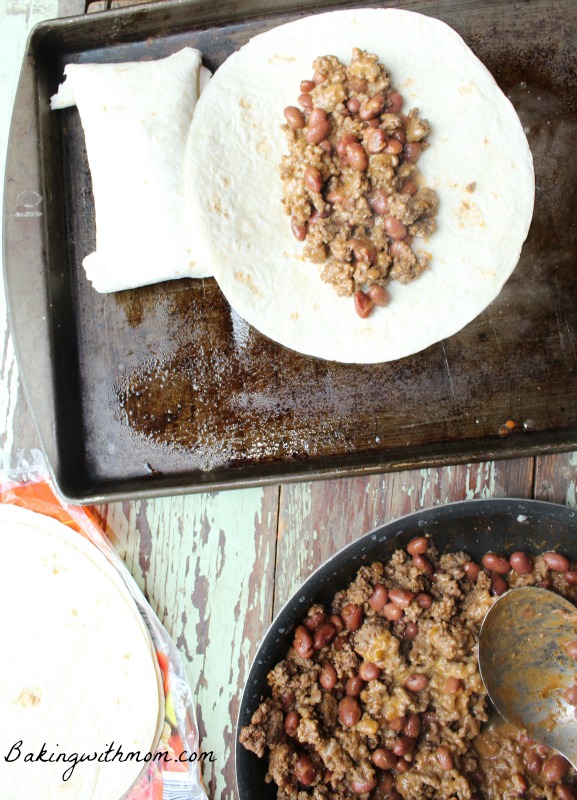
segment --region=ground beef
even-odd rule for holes
[[[360,568],[350,585],[336,594],[328,610],[315,604],[303,620],[305,643],[296,639],[286,658],[268,674],[272,697],[263,701],[239,736],[242,743],[260,757],[269,752],[267,780],[278,784],[278,800],[474,800],[507,800],[522,797],[538,800],[577,799],[577,774],[564,759],[506,724],[489,721],[485,690],[478,669],[478,631],[498,592],[493,575],[462,552],[439,555],[430,538],[418,537],[404,550],[397,550],[385,565],[379,562]],[[509,586],[540,584],[577,600],[577,572],[553,572],[542,557],[536,557],[529,575],[510,571],[506,578]],[[314,647],[315,631],[322,629],[330,634]],[[306,649],[306,630],[310,638],[310,657],[297,651]],[[547,765],[557,758],[555,780]],[[390,605],[398,609],[391,619]],[[304,758],[309,771],[301,769]]]
[[[339,296],[355,296],[355,306],[360,316],[368,316],[374,305],[387,305],[388,293],[384,288],[391,278],[405,283],[417,277],[428,265],[430,256],[413,252],[412,237],[428,238],[435,231],[438,200],[435,191],[417,184],[416,163],[422,150],[427,147],[428,121],[419,118],[418,108],[402,114],[403,97],[392,88],[389,75],[377,56],[355,48],[348,68],[333,56],[318,57],[313,64],[313,79],[301,82],[300,107],[288,106],[285,111],[288,152],[282,159],[280,167],[285,212],[291,217],[291,228],[296,238],[304,243],[304,257],[321,266],[321,279],[334,287]]]

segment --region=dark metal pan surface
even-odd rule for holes
[[[366,473],[577,448],[577,194],[577,65],[577,21],[572,0],[511,3],[506,0],[408,0],[396,5],[438,17],[454,27],[488,67],[515,106],[528,133],[536,167],[537,195],[534,220],[518,266],[496,301],[460,333],[413,356],[392,363],[354,366],[322,361],[289,351],[260,335],[231,311],[214,280],[182,280],[109,295],[98,295],[85,278],[81,260],[95,246],[94,208],[82,128],[76,109],[51,114],[48,103],[68,62],[139,59],[164,56],[188,44],[202,49],[206,65],[214,70],[227,56],[256,33],[309,12],[356,3],[281,0],[212,3],[167,1],[40,24],[31,36],[22,71],[10,137],[4,203],[5,277],[13,334],[27,395],[59,491],[75,502],[89,502]]]
[[[307,579],[279,613],[262,640],[248,675],[240,705],[236,741],[236,769],[239,800],[275,800],[276,786],[264,783],[266,768],[265,759],[259,759],[239,743],[238,734],[243,725],[247,725],[262,698],[268,694],[266,676],[276,663],[285,657],[294,637],[294,630],[313,603],[329,604],[337,591],[346,588],[361,565],[379,560],[386,561],[397,548],[404,547],[414,536],[430,534],[440,552],[465,551],[478,561],[487,551],[508,552],[519,550],[535,553],[556,549],[577,562],[577,510],[560,505],[539,501],[500,498],[467,501],[445,504],[404,516],[377,528],[342,549],[323,564]]]

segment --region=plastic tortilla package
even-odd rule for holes
[[[88,508],[67,505],[53,493],[42,456],[33,452],[32,463],[23,461],[14,474],[0,474],[0,637],[4,654],[0,663],[0,787],[10,800],[55,800],[66,797],[93,800],[206,800],[199,763],[198,733],[190,688],[178,650]]]

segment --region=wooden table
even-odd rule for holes
[[[196,701],[202,749],[213,751],[217,760],[204,771],[211,798],[235,797],[233,759],[236,714],[244,681],[259,641],[274,615],[303,579],[337,549],[379,524],[412,511],[455,500],[505,496],[542,499],[577,507],[577,454],[571,453],[336,480],[109,504],[97,508],[103,526],[182,653]],[[28,30],[41,19],[84,12],[85,0],[0,0],[0,87],[0,165],[4,168],[10,114]],[[3,293],[0,289],[1,362],[0,377],[0,468],[15,464],[19,453],[39,445],[19,379],[6,317]],[[124,3],[91,2],[90,12]]]

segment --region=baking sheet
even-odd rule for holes
[[[526,130],[535,161],[537,188],[534,221],[516,270],[495,302],[460,333],[411,357],[381,365],[344,365],[298,355],[261,336],[230,309],[214,280],[181,280],[111,295],[98,295],[86,280],[81,260],[94,246],[94,211],[82,129],[76,109],[51,114],[48,103],[69,61],[117,61],[164,56],[187,45],[198,47],[212,70],[255,33],[315,10],[356,5],[352,3],[244,3],[242,9],[226,3],[208,9],[202,2],[173,3],[169,1],[40,24],[32,34],[22,72],[10,138],[5,195],[5,277],[17,354],[32,411],[59,490],[71,501],[88,502],[335,476],[577,448],[577,288],[575,278],[577,243],[577,162],[574,143],[577,139],[577,24],[570,0],[552,4],[538,0],[520,6],[506,2],[475,3],[440,0],[394,4],[441,18],[455,28],[485,63],[514,104]]]

